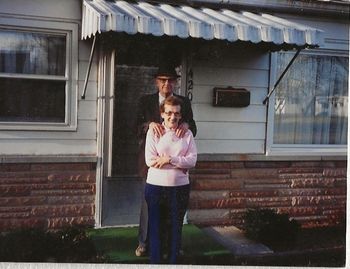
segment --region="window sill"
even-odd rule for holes
[[[319,154],[309,155],[292,155],[288,153],[284,152],[284,154],[276,155],[252,154],[198,154],[197,161],[215,161],[220,162],[220,161],[224,162],[231,161],[326,161],[324,160],[331,161],[340,161],[347,160],[346,154],[342,155],[341,154],[335,155],[327,155],[329,156]]]
[[[63,123],[39,123],[27,122],[29,123],[21,122],[15,123],[11,122],[7,123],[8,122],[0,122],[0,130],[19,131],[76,131],[77,127],[75,122],[71,124]]]
[[[347,145],[279,145],[277,146],[272,146],[267,150],[266,155],[269,156],[311,156],[327,157],[330,156],[342,156],[347,157]]]

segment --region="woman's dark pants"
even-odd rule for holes
[[[162,251],[166,244],[168,248],[168,262],[171,264],[176,264],[178,254],[181,244],[181,240],[183,221],[188,204],[189,199],[190,185],[177,186],[171,187],[166,187],[149,184],[147,182],[145,189],[145,197],[148,207],[149,234],[150,260],[151,264],[157,264],[161,263]],[[165,238],[160,234],[162,233],[168,234],[168,242],[164,242]],[[165,232],[166,228],[169,230]]]

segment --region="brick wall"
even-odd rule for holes
[[[232,225],[241,226],[243,213],[249,208],[270,208],[275,209],[280,213],[287,213],[302,224],[302,227],[331,226],[336,224],[344,219],[346,211],[346,161],[239,161],[235,162],[198,162],[191,175],[192,189],[188,216],[189,222],[204,225]]]
[[[34,164],[27,163],[23,164],[0,164],[0,231],[13,228],[28,227],[41,227],[47,229],[57,229],[73,225],[94,225],[95,182],[96,174],[95,164],[91,163],[36,163]]]

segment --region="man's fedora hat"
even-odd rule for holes
[[[155,77],[162,76],[177,78],[180,77],[176,72],[175,70],[175,66],[168,64],[162,64],[164,65],[160,65],[156,74],[155,73]]]

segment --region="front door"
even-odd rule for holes
[[[160,59],[158,50],[154,48],[147,48],[147,46],[137,43],[138,47],[132,46],[129,50],[119,53],[117,52],[115,61],[114,102],[113,128],[112,147],[112,159],[111,176],[104,179],[103,190],[102,226],[113,226],[138,224],[139,218],[141,199],[143,192],[143,187],[142,180],[138,175],[138,142],[136,136],[136,113],[138,100],[142,95],[156,92],[154,77],[156,73]]]

